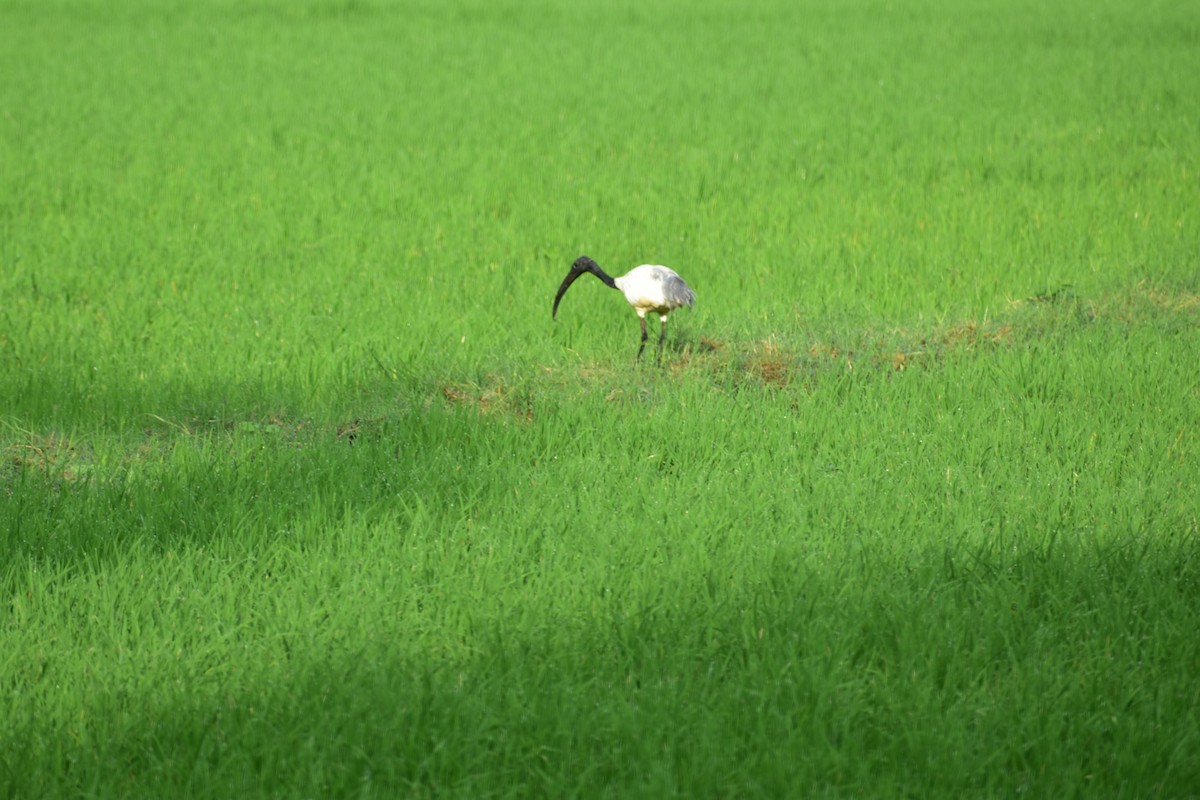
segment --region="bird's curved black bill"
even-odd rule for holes
[[[572,268],[563,281],[558,290],[553,304],[552,319],[556,318],[557,311],[560,301],[572,283],[585,271]]]

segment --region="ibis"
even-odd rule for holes
[[[622,276],[614,278],[605,273],[595,261],[586,256],[580,256],[573,264],[558,290],[553,304],[552,319],[555,319],[560,302],[568,289],[582,274],[591,273],[609,287],[621,291],[640,319],[641,327],[641,340],[637,355],[640,361],[648,337],[646,319],[648,313],[656,313],[661,321],[661,330],[658,342],[658,359],[661,356],[669,313],[673,310],[685,306],[692,307],[695,302],[695,293],[673,269],[659,265],[640,265]]]

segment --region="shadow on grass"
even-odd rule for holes
[[[465,451],[482,422],[456,413],[442,403],[403,398],[387,403],[372,402],[375,411],[387,406],[388,413],[331,424],[273,415],[234,419],[213,416],[177,417],[174,421],[144,414],[141,428],[110,434],[41,433],[9,427],[0,443],[0,547],[9,562],[46,566],[102,562],[135,547],[158,552],[205,546],[255,531],[287,532],[295,520],[319,516],[334,524],[347,509],[369,508],[374,502],[406,492],[429,497],[431,502],[461,494],[467,477],[453,466],[469,457]]]
[[[348,641],[317,632],[312,650],[279,652],[271,665],[230,663],[170,680],[171,691],[140,697],[136,680],[117,695],[87,698],[76,713],[13,718],[0,737],[6,796],[496,796],[522,795],[763,796],[894,794],[941,796],[1137,791],[1184,797],[1195,787],[1190,755],[1196,742],[1194,670],[1200,651],[1188,623],[1197,600],[1194,546],[1137,551],[1061,542],[1027,549],[949,547],[903,563],[875,565],[893,576],[885,582],[849,564],[828,573],[779,557],[746,584],[721,587],[719,575],[697,573],[654,589],[628,606],[609,602],[557,616],[518,606],[502,617],[477,616],[454,648],[438,648],[435,635],[408,642],[399,628]]]

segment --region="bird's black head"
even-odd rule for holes
[[[563,296],[576,279],[585,273],[590,272],[611,288],[616,288],[613,278],[607,275],[596,262],[587,256],[581,256],[574,261],[570,270],[560,286],[554,301],[552,313],[552,319],[556,316],[558,306]]]
[[[598,269],[597,263],[588,256],[584,255],[576,259],[572,266],[571,271],[576,273],[589,272],[593,272]]]

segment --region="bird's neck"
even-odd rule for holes
[[[598,265],[592,265],[590,271],[606,285],[611,288],[616,289],[618,288],[616,280],[605,272],[604,272]]]

